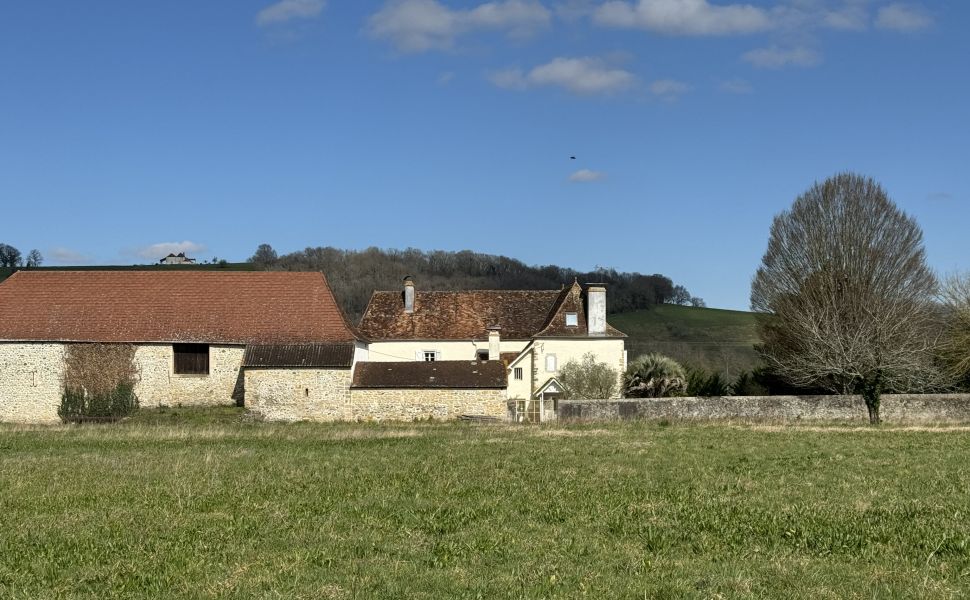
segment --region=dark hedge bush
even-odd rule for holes
[[[98,393],[86,393],[83,389],[71,388],[67,389],[63,392],[58,414],[63,422],[111,422],[119,420],[137,411],[139,403],[132,383],[122,383],[110,391]]]

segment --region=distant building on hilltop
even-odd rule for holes
[[[161,264],[195,264],[197,259],[190,258],[186,256],[184,252],[181,253],[177,254],[171,253],[167,256],[163,258],[158,262]]]

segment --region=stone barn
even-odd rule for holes
[[[325,360],[318,366],[317,382],[302,389],[332,396],[328,401],[341,402],[349,395],[350,369],[358,352],[366,352],[344,318],[322,273],[316,272],[130,271],[69,271],[41,270],[17,272],[0,285],[0,421],[37,423],[57,422],[66,348],[72,344],[101,343],[134,345],[134,359],[139,375],[135,390],[142,407],[243,403],[246,393],[243,367],[247,346],[255,358],[266,348],[339,348],[340,361]]]

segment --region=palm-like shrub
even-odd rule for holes
[[[687,388],[687,379],[685,370],[680,364],[668,357],[658,353],[651,353],[637,358],[630,362],[624,376],[624,392],[627,397],[643,398],[676,396],[684,393]]]

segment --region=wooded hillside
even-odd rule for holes
[[[584,272],[554,265],[530,266],[513,258],[466,251],[453,252],[370,248],[360,251],[323,247],[311,248],[277,257],[270,247],[265,246],[260,248],[251,260],[264,268],[296,271],[319,270],[326,274],[341,305],[351,322],[357,322],[374,290],[393,290],[401,287],[404,275],[412,276],[419,290],[500,289],[557,289],[576,278],[582,283],[605,283],[608,289],[608,312],[615,313],[643,309],[658,304],[673,302],[689,303],[692,299],[687,290],[674,284],[670,278],[659,274],[646,275],[606,269]]]

